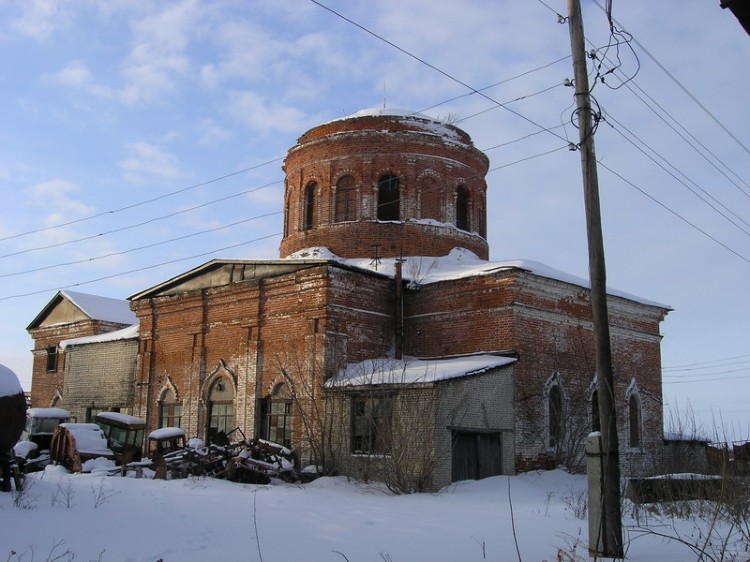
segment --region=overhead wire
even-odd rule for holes
[[[78,287],[101,281],[115,278],[161,267],[172,264],[207,256],[213,254],[279,236],[283,233],[277,232],[260,237],[200,253],[164,261],[158,263],[121,272],[63,286],[52,287],[18,294],[0,296],[0,301],[3,301],[66,289]]]
[[[719,240],[701,228],[672,209],[667,205],[660,201],[640,187],[620,174],[604,163],[601,159],[597,159],[598,165],[605,169],[627,184],[635,189],[661,207],[674,216],[679,219],[692,228],[745,262],[750,263],[750,259]]]
[[[135,247],[125,250],[118,251],[83,259],[43,266],[23,271],[8,273],[1,273],[0,278],[10,277],[58,268],[60,267],[85,263],[89,263],[113,257],[125,255],[134,252],[155,247],[209,233],[213,233],[222,230],[257,220],[281,214],[281,210],[268,213],[248,218],[224,225],[187,234],[173,238]]]
[[[607,114],[606,123],[610,127],[645,156],[679,183],[715,212],[746,235],[750,236],[750,230],[745,229],[728,215],[729,213],[747,226],[750,227],[749,223],[717,199],[706,190],[687,176],[662,155],[655,150],[647,143],[629,129],[614,118],[611,114]],[[664,163],[659,162],[650,154],[645,151],[640,145],[644,146],[659,157]],[[621,127],[639,142],[635,142],[621,131]],[[720,209],[700,194],[699,191],[718,205]],[[684,180],[668,169],[664,164],[668,166],[683,178]],[[690,182],[695,188],[691,187],[687,182]],[[612,122],[616,123],[619,127],[615,127]]]
[[[710,118],[731,138],[746,152],[750,155],[750,149],[733,133],[689,90],[647,49],[633,36],[632,40],[660,69]],[[594,4],[598,6],[602,11],[607,11],[597,0],[593,0]],[[619,25],[616,19],[612,18],[613,21]]]
[[[77,224],[105,216],[110,215],[135,208],[186,192],[197,188],[206,186],[265,166],[283,160],[283,156],[274,159],[211,179],[151,198],[126,205],[115,209],[104,211],[62,223],[26,231],[2,237],[0,237],[0,242],[56,229]]]
[[[35,247],[0,255],[0,259],[19,255],[37,251],[45,250],[94,239],[107,235],[122,232],[164,220],[203,208],[238,197],[245,195],[282,183],[282,179],[256,187],[205,202],[204,203],[145,220],[140,222],[109,230],[73,239]]]
[[[415,60],[421,64],[435,71],[452,81],[468,89],[471,93],[476,94],[501,107],[520,118],[533,125],[567,142],[567,140],[550,130],[545,128],[530,118],[504,105],[486,94],[482,91],[471,86],[464,81],[456,77],[396,44],[359,23],[349,18],[327,6],[318,0],[310,0],[310,1],[339,18],[356,27],[379,40],[389,45],[403,54]]]

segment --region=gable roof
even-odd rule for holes
[[[66,290],[61,290],[55,295],[29,325],[26,330],[35,328],[64,300],[71,304],[92,320],[111,322],[126,325],[131,325],[137,323],[138,319],[130,309],[128,301],[119,299]]]
[[[236,283],[273,277],[310,268],[329,265],[339,268],[361,271],[367,274],[384,276],[384,274],[365,270],[342,262],[324,258],[302,259],[283,258],[270,260],[246,259],[215,259],[165,281],[159,284],[128,297],[130,301],[159,296],[172,295],[200,289],[224,286]]]

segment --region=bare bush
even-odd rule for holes
[[[23,487],[13,490],[13,503],[16,508],[27,510],[30,509],[34,509],[39,498],[36,494],[32,493],[33,485],[34,487],[33,480],[27,478]]]
[[[98,487],[94,484],[91,485],[91,489],[94,497],[94,508],[98,508],[109,502],[112,497],[120,493],[119,491],[115,491],[108,488],[104,485],[104,479],[100,477]]]
[[[75,504],[74,497],[75,499],[75,491],[73,487],[71,479],[65,479],[65,484],[59,481],[55,490],[51,495],[51,505],[54,506],[59,505],[68,509],[72,508]]]

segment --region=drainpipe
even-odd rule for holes
[[[157,312],[153,297],[149,300],[151,320],[151,338],[148,362],[148,374],[146,384],[146,413],[145,417],[147,424],[147,431],[152,429],[151,417],[152,397],[152,391],[154,375],[156,364],[156,353],[155,351],[157,339]]]
[[[395,321],[395,359],[401,359],[403,355],[403,295],[402,272],[402,265],[405,260],[399,258],[395,260]]]
[[[201,289],[201,304],[202,310],[200,342],[199,371],[199,378],[198,382],[199,394],[199,405],[197,415],[197,432],[199,436],[204,433],[206,443],[208,439],[208,433],[206,425],[207,421],[203,415],[208,413],[206,409],[208,405],[204,399],[205,393],[204,385],[206,377],[206,337],[208,326],[208,310],[207,293],[206,289]]]

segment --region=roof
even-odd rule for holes
[[[212,260],[202,265],[129,297],[133,300],[228,284],[234,282],[275,276],[307,268],[328,265],[365,272],[374,275],[394,277],[396,258],[381,258],[376,265],[372,258],[340,258],[326,248],[314,247],[301,250],[281,259],[269,260]],[[480,258],[470,251],[462,248],[454,248],[449,255],[439,257],[405,256],[402,271],[403,280],[420,285],[487,275],[504,270],[518,270],[588,289],[590,285],[589,280],[572,275],[531,260],[488,261]],[[669,311],[673,309],[668,305],[649,300],[608,287],[608,295],[620,297],[637,303]],[[235,270],[243,270],[239,276]],[[249,278],[247,271],[252,271]]]
[[[286,258],[270,260],[215,259],[140,292],[130,296],[128,300],[136,300],[158,296],[175,294],[200,289],[228,285],[232,283],[256,280],[272,277],[308,268],[331,265],[343,268],[353,268],[344,262],[318,258]]]
[[[40,418],[49,418],[68,419],[72,416],[67,410],[60,408],[30,408],[26,410],[29,417]]]
[[[118,412],[113,412],[107,411],[105,412],[100,412],[96,414],[95,419],[99,419],[112,421],[121,423],[122,424],[135,426],[140,425],[146,426],[146,421],[140,418]]]
[[[59,343],[59,348],[64,351],[69,346],[82,345],[92,343],[96,343],[134,339],[138,338],[139,334],[139,324],[134,324],[125,328],[101,334],[64,340]]]
[[[130,308],[127,300],[113,298],[66,290],[61,290],[55,295],[29,325],[26,329],[30,329],[41,323],[44,319],[62,300],[66,300],[92,320],[104,321],[126,325],[132,325],[139,321]]]
[[[515,269],[526,271],[534,275],[555,280],[589,289],[590,281],[550,267],[542,263],[530,260],[487,261],[480,258],[468,250],[461,248],[454,248],[449,255],[438,257],[410,256],[401,258],[404,262],[402,269],[403,280],[421,285],[492,274],[498,271]],[[396,258],[380,258],[376,267],[371,258],[344,259],[334,255],[327,248],[309,248],[293,254],[288,258],[326,258],[349,266],[372,271],[376,268],[377,272],[394,277]],[[670,306],[646,299],[609,287],[606,294],[627,299],[642,304],[672,311]]]
[[[486,353],[472,355],[430,359],[410,357],[399,359],[385,357],[367,360],[348,365],[325,383],[330,388],[342,386],[394,385],[433,383],[480,374],[515,363],[517,358],[497,354]]]

